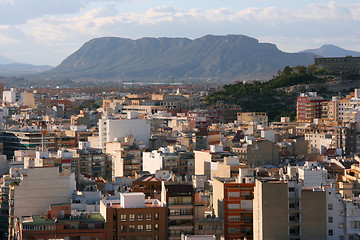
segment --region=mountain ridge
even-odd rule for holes
[[[8,77],[11,76],[19,76],[29,74],[34,74],[46,71],[54,67],[46,65],[44,65],[20,64],[22,63],[11,63],[9,64],[0,64],[0,76]]]
[[[110,37],[96,38],[87,42],[53,69],[33,76],[38,78],[71,79],[111,79],[132,80],[147,79],[158,80],[166,80],[173,78],[208,80],[206,79],[237,80],[246,75],[267,73],[272,74],[287,65],[308,65],[313,63],[314,55],[310,53],[287,53],[278,49],[276,45],[269,43],[260,43],[257,39],[241,35],[229,35],[223,36],[208,35],[193,40],[186,38],[154,38],[146,37],[135,40],[124,38]]]
[[[325,44],[318,48],[314,49],[307,49],[303,51],[300,52],[303,53],[312,53],[318,56],[325,57],[343,57],[347,56],[360,57],[360,52],[349,50],[330,44]]]

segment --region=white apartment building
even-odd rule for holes
[[[143,152],[143,157],[142,155],[143,161],[143,171],[148,171],[152,174],[154,174],[157,170],[161,170],[163,167],[163,153],[156,150],[155,150],[151,152]]]
[[[150,131],[150,121],[145,119],[99,119],[99,147],[103,149],[104,153],[106,150],[106,142],[113,142],[117,139],[123,138],[129,135],[133,135],[134,138],[139,141],[142,141],[144,145],[148,148],[149,147]]]

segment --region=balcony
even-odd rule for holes
[[[173,204],[175,205],[168,205],[168,209],[193,209],[193,206],[191,202],[190,204],[186,204],[185,206],[184,204],[178,205]]]
[[[191,220],[195,217],[192,215],[171,215],[167,217],[169,218],[167,219],[172,220]]]
[[[193,225],[192,224],[190,225],[171,225],[167,228],[170,230],[191,230],[193,229]]]

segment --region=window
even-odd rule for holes
[[[157,220],[159,219],[159,214],[157,213],[154,214],[154,219]]]
[[[229,221],[240,221],[240,216],[229,216]]]
[[[135,225],[129,225],[129,232],[134,232],[135,230]]]
[[[339,210],[339,216],[343,216],[343,211],[341,210]]]
[[[151,213],[147,213],[146,216],[146,220],[151,220],[152,218],[152,214]]]
[[[142,221],[143,219],[143,214],[138,214],[138,221]]]
[[[333,222],[333,217],[328,217],[328,222],[331,223]]]
[[[203,226],[202,225],[198,225],[198,230],[202,230],[203,228]]]
[[[328,235],[331,236],[333,236],[333,230],[331,229],[328,230]]]
[[[159,231],[159,226],[160,225],[156,224],[154,226],[155,231]]]
[[[228,232],[231,233],[240,233],[240,228],[228,228]]]
[[[126,215],[125,214],[121,214],[121,221],[126,221]]]
[[[129,221],[134,221],[135,219],[135,214],[129,214]]]
[[[350,221],[350,228],[353,229],[359,229],[360,227],[360,221]]]
[[[240,204],[228,204],[228,209],[240,209]]]
[[[147,224],[146,226],[146,230],[147,232],[151,232],[152,230],[152,225],[151,224]]]
[[[143,225],[138,225],[138,230],[139,232],[143,232],[144,228],[143,229]]]
[[[339,223],[338,227],[340,228],[344,228],[344,223]]]
[[[120,230],[122,232],[126,232],[127,230],[127,226],[125,225],[121,225]]]
[[[328,210],[333,210],[333,205],[332,204],[328,204]]]
[[[240,193],[238,192],[228,192],[227,196],[230,197],[240,197]]]
[[[295,188],[293,187],[289,187],[289,192],[294,192],[295,190]]]
[[[251,196],[251,192],[249,191],[242,191],[241,193],[241,197],[244,197]]]

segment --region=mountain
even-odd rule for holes
[[[40,65],[40,66],[28,64],[13,63],[11,64],[0,64],[0,76],[17,76],[29,74],[33,74],[43,72],[53,68],[53,67],[45,65]]]
[[[100,80],[109,79],[134,80],[160,80],[167,81],[171,79],[196,80],[207,80],[211,79],[222,80],[243,80],[244,76],[250,79],[255,73],[258,77],[264,75],[266,79],[285,66],[308,65],[313,63],[315,56],[311,53],[288,53],[280,51],[274,44],[266,43],[261,43],[256,39],[241,35],[218,36],[208,35],[194,40],[183,38],[143,38],[135,40],[111,37],[93,39],[86,43],[78,50],[65,59],[59,66],[43,73],[32,76],[32,78],[53,79],[96,79]]]
[[[308,49],[301,52],[302,53],[312,53],[319,56],[326,57],[343,57],[347,56],[360,57],[360,52],[353,51],[344,49],[336,46],[334,45],[324,45],[319,48],[315,49]]]

